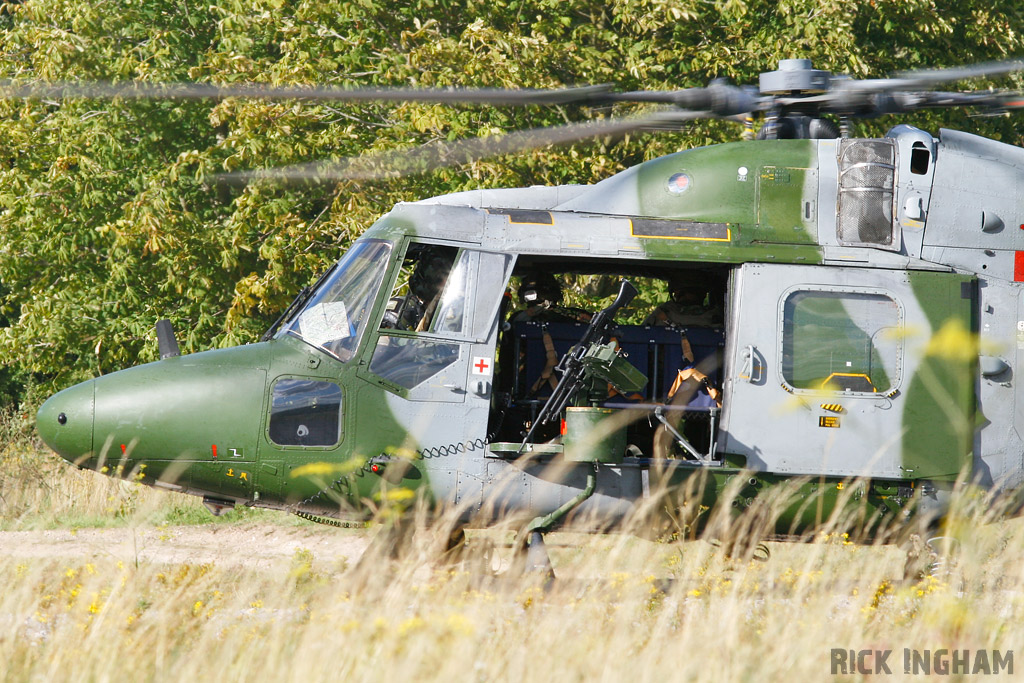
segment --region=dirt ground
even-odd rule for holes
[[[242,525],[219,525],[62,530],[14,531],[0,532],[0,552],[9,558],[50,558],[80,561],[101,557],[131,563],[141,562],[176,564],[184,563],[197,564],[212,563],[222,567],[245,566],[252,568],[268,568],[294,556],[297,550],[308,550],[318,559],[329,562],[354,561],[363,553],[372,535],[369,531],[341,529],[326,527],[283,527],[270,524],[246,524]]]

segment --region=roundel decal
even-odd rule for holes
[[[689,175],[685,173],[676,173],[668,179],[667,187],[670,192],[674,194],[681,194],[687,191],[691,184],[691,179]]]

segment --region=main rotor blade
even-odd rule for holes
[[[869,117],[889,113],[909,112],[919,109],[961,106],[994,107],[1003,105],[992,98],[994,93],[941,93],[929,94],[931,88],[940,84],[974,78],[995,76],[1024,71],[1024,60],[1008,60],[955,68],[904,72],[894,78],[858,80],[833,76],[829,91],[816,95],[775,98],[773,103],[776,107],[813,114],[830,113],[849,116]]]
[[[603,96],[606,100],[614,102],[645,102],[670,104],[680,109],[694,111],[709,112],[717,116],[725,117],[765,110],[770,98],[762,97],[756,89],[750,86],[742,87],[716,81],[705,87],[697,87],[671,91],[652,91],[610,92]]]
[[[398,177],[471,162],[479,159],[554,145],[566,144],[591,138],[624,134],[632,131],[702,118],[715,118],[710,112],[661,111],[642,115],[518,131],[500,136],[464,139],[451,142],[430,143],[411,149],[394,150],[380,154],[348,158],[333,162],[314,162],[273,169],[235,172],[217,175],[220,181],[237,184],[259,179],[270,179],[282,181],[306,181],[367,180]]]
[[[891,108],[886,108],[883,113],[898,113],[920,109],[929,109],[955,107],[973,107],[994,110],[1006,110],[1024,107],[1024,96],[1020,92],[1008,91],[982,92],[955,92],[928,91],[917,93],[895,92],[884,96],[886,101],[878,104],[882,108],[891,103]]]
[[[977,78],[999,76],[1024,71],[1024,60],[1007,60],[954,68],[901,72],[893,78],[856,80],[844,78],[834,79],[832,83],[832,91],[819,97],[827,99],[832,92],[888,92],[900,90],[926,90],[941,84]]]
[[[897,84],[887,89],[925,89],[935,85],[977,78],[1001,76],[1017,72],[1024,71],[1024,60],[1018,59],[997,61],[961,67],[956,67],[941,69],[900,72],[895,79],[878,79],[884,81],[892,81]]]
[[[780,98],[776,101],[779,106],[797,111],[801,110],[852,116],[869,117],[887,114],[914,112],[918,110],[960,107],[972,107],[993,110],[1007,110],[1021,108],[1024,104],[1024,95],[1014,91],[972,92],[920,91],[916,92],[898,91],[875,92],[841,89],[829,93],[801,98]]]
[[[233,97],[280,100],[285,99],[302,99],[314,101],[348,102],[416,102],[489,104],[518,106],[534,104],[558,104],[593,101],[604,101],[602,96],[612,89],[608,84],[549,90],[476,89],[464,88],[438,89],[392,88],[383,87],[346,89],[337,87],[295,86],[276,86],[260,84],[154,83],[139,82],[113,83],[108,82],[82,83],[59,82],[53,83],[21,83],[0,79],[0,98],[30,98],[53,99],[85,98],[108,99],[118,98],[135,99],[177,99],[182,100],[213,99],[217,100]]]

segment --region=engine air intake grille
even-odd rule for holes
[[[841,143],[839,153],[839,209],[837,236],[840,244],[855,246],[890,246],[893,242],[893,203],[894,181],[894,141],[887,139],[844,139]]]

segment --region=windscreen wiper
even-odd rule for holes
[[[337,267],[337,262],[332,267],[325,272],[313,285],[304,287],[276,321],[271,326],[260,338],[260,342],[269,341],[281,327],[291,321],[294,316],[312,297],[315,292],[320,288],[323,283],[334,271]]]

